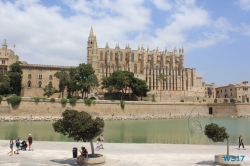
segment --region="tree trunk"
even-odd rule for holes
[[[62,99],[64,96],[64,87],[62,90]]]
[[[94,141],[90,140],[91,147],[92,157],[95,157],[94,149],[93,142]]]
[[[141,102],[142,100],[142,94],[141,96]]]
[[[82,89],[82,98],[83,100],[84,91]]]
[[[227,156],[229,156],[229,139],[227,139]]]

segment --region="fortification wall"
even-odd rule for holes
[[[49,101],[40,101],[37,103],[32,100],[23,99],[19,105],[12,108],[6,101],[2,101],[0,105],[0,116],[31,116],[35,117],[40,116],[50,116],[57,117],[61,116],[63,111],[67,109],[74,109],[80,111],[85,111],[89,113],[93,116],[111,117],[114,113],[114,116],[132,116],[145,117],[149,116],[168,117],[173,117],[188,116],[192,111],[192,116],[208,116],[210,106],[212,109],[212,115],[224,116],[250,116],[250,104],[242,104],[220,103],[216,103],[180,102],[171,103],[163,102],[139,101],[125,101],[125,110],[121,110],[120,101],[110,101],[98,100],[90,106],[86,106],[82,100],[80,100],[74,105],[69,104],[71,103],[62,104],[57,101],[53,103]]]

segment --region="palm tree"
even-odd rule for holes
[[[62,99],[64,96],[64,92],[67,82],[69,79],[69,75],[65,70],[61,70],[61,71],[55,73],[54,76],[59,79],[59,88],[62,93]]]
[[[96,75],[92,74],[93,75],[89,75],[86,80],[85,84],[87,88],[89,94],[93,89],[96,89],[99,85],[98,79],[97,79]]]
[[[161,100],[162,86],[163,81],[167,80],[166,79],[166,77],[163,73],[159,73],[159,75],[157,75],[157,79],[160,83],[161,85],[160,98],[160,102]]]

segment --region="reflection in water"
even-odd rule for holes
[[[157,143],[180,144],[215,144],[205,136],[204,133],[197,129],[194,129],[194,132],[190,133],[188,126],[188,119],[165,119],[163,120],[142,120],[120,121],[105,121],[105,127],[104,132],[105,142],[116,143]],[[21,138],[21,140],[28,138],[28,134],[32,134],[34,140],[45,141],[75,141],[72,139],[70,139],[65,136],[58,133],[55,133],[52,126],[52,122],[0,122],[0,126],[1,130],[0,139],[8,140],[11,138],[15,138],[19,135]],[[230,145],[237,145],[236,141],[239,135],[243,135],[244,143],[246,144],[250,144],[250,134],[249,129],[245,126],[249,126],[250,122],[249,119],[215,118],[191,118],[190,123],[198,120],[202,128],[204,128],[206,124],[215,123],[226,128],[229,135]],[[226,142],[222,143],[215,143],[218,144],[226,144]]]

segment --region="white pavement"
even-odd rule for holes
[[[105,143],[103,148],[106,148],[96,152],[106,155],[106,163],[101,165],[110,166],[165,166],[167,165],[172,166],[176,166],[195,165],[193,166],[206,165],[210,166],[214,165],[214,154],[226,154],[226,146],[204,145],[169,144],[144,144],[110,143]],[[20,151],[20,154],[11,156],[7,156],[7,152],[10,152],[9,145],[9,140],[0,140],[0,166],[30,166],[61,165],[59,166],[68,165],[74,165],[75,159],[73,159],[72,150],[73,146],[79,148],[84,145],[88,150],[91,154],[90,143],[74,142],[51,142],[35,141],[33,146],[35,150],[33,151]],[[245,150],[237,150],[237,146],[230,146],[230,154],[235,155],[246,155],[242,164],[244,166],[250,166],[250,148]]]

